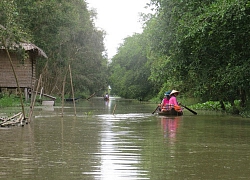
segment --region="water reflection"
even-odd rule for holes
[[[54,111],[54,106],[42,106],[42,111]]]
[[[181,117],[179,116],[175,116],[177,117],[161,117],[161,124],[163,132],[164,138],[167,138],[169,140],[170,144],[174,144],[176,140],[177,128],[178,130],[179,122]]]
[[[106,111],[107,109],[107,114],[111,114],[112,112],[112,105],[113,103],[112,102],[114,101],[110,100],[104,100],[105,106]]]
[[[108,100],[104,101],[105,103],[105,107],[109,109],[110,109],[111,105],[110,101]]]
[[[61,109],[55,105],[54,111],[45,111],[40,107],[35,109],[34,119],[30,124],[23,127],[13,127],[0,129],[0,179],[60,179],[64,180],[73,179],[99,180],[122,179],[150,179],[154,180],[171,179],[248,179],[250,175],[250,169],[247,165],[250,157],[250,134],[250,119],[213,114],[194,116],[185,115],[181,117],[160,117],[152,114],[153,106],[124,100],[104,102],[102,98],[89,101],[84,101],[77,103],[77,114],[75,118],[72,103],[65,106],[65,116],[61,118]],[[113,116],[113,110],[116,103],[117,108]],[[93,112],[88,114],[85,112]]]
[[[100,169],[100,173],[95,173],[95,178],[100,179],[108,179],[106,180],[115,179],[149,179],[145,176],[148,174],[139,167],[141,156],[140,151],[141,147],[135,144],[128,139],[133,138],[134,132],[127,127],[120,127],[116,124],[123,120],[127,121],[137,119],[144,118],[145,116],[141,114],[118,114],[116,115],[99,115],[103,120],[102,126],[102,130],[100,136],[100,140],[101,144],[100,149],[100,153],[95,154],[100,156],[101,160]]]

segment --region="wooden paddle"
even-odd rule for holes
[[[152,113],[153,114],[156,112],[159,107],[158,105],[156,108]]]
[[[197,112],[196,112],[189,108],[184,105],[180,104],[180,105],[188,110],[194,114],[197,115]]]

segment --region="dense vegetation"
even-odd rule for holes
[[[250,37],[250,0],[239,1],[235,0],[184,0],[180,1],[172,0],[151,0],[148,8],[154,8],[154,14],[142,15],[144,26],[143,32],[124,39],[125,43],[121,44],[108,69],[103,40],[106,33],[95,28],[94,19],[97,12],[87,9],[86,1],[82,0],[69,1],[63,0],[45,0],[41,1],[35,0],[1,0],[0,5],[0,24],[7,29],[0,28],[1,42],[4,38],[7,42],[30,41],[44,50],[49,58],[38,61],[37,76],[42,73],[43,77],[42,83],[46,93],[60,95],[64,78],[67,77],[66,92],[70,96],[71,87],[69,82],[68,69],[71,64],[75,92],[90,94],[102,88],[104,92],[108,84],[112,86],[112,93],[127,98],[149,100],[158,94],[158,98],[162,98],[163,92],[172,89],[180,90],[183,99],[188,97],[204,102],[218,102],[221,109],[226,109],[229,103],[236,112],[241,111],[250,106],[249,100],[250,72],[250,46],[248,45]]]
[[[2,38],[8,39],[10,47],[12,42],[29,41],[44,50],[49,60],[41,59],[37,61],[37,79],[42,73],[42,85],[46,93],[60,96],[62,91],[62,85],[65,77],[67,77],[66,81],[65,92],[70,95],[71,90],[68,70],[71,65],[74,87],[75,91],[86,96],[100,89],[104,91],[107,86],[107,57],[103,54],[105,51],[103,40],[106,32],[99,30],[95,27],[94,21],[96,12],[93,10],[88,10],[86,2],[82,0],[66,1],[68,0],[45,0],[41,1],[35,0],[0,0],[0,23],[6,30],[0,28],[1,43]]]
[[[118,54],[113,57],[110,67],[111,71],[110,81],[115,83],[112,84],[112,90],[120,96],[127,98],[147,99],[152,98],[152,95],[154,95],[154,91],[153,84],[147,81],[150,75],[149,67],[145,64],[147,64],[147,52],[145,44],[147,38],[140,34],[135,34],[131,37],[126,38],[124,43],[118,50]]]
[[[111,66],[112,71],[111,82],[113,87],[119,82],[120,89],[116,93],[122,95],[134,87],[138,90],[143,90],[145,86],[149,86],[143,93],[143,97],[149,97],[152,92],[152,87],[162,97],[163,92],[172,89],[179,89],[185,97],[192,97],[198,99],[202,102],[209,101],[218,101],[223,110],[227,101],[235,108],[235,100],[239,100],[241,108],[245,108],[250,105],[248,101],[250,92],[250,48],[249,44],[250,34],[249,21],[250,23],[250,0],[244,0],[240,1],[232,0],[204,0],[200,1],[194,0],[184,0],[180,1],[172,0],[151,0],[150,6],[155,8],[155,14],[149,18],[146,17],[144,30],[142,34],[133,36],[124,40],[117,54],[113,59]],[[141,96],[135,93],[130,93],[125,96],[132,99]],[[132,72],[129,76],[120,72]],[[138,63],[141,67],[139,71],[135,65]],[[130,43],[140,41],[144,43]],[[137,57],[143,57],[143,64],[141,58]],[[119,74],[123,77],[121,80]],[[143,77],[141,80],[137,77]],[[147,83],[144,82],[147,77]],[[131,82],[131,79],[137,80]]]

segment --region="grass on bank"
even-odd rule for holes
[[[6,107],[17,107],[21,106],[20,99],[19,97],[12,95],[0,94],[0,106],[1,108]]]
[[[4,94],[0,94],[0,108],[9,107],[21,107],[20,98],[21,97],[11,94],[12,95]],[[30,106],[31,101],[25,101],[25,99],[23,99],[24,106],[26,107]],[[38,97],[37,100],[35,103],[35,105],[41,105],[41,99],[40,101]]]
[[[4,93],[0,93],[0,108],[7,107],[21,107],[20,98],[19,96],[12,94]],[[75,96],[75,98],[85,99],[90,96],[86,93],[76,93]],[[43,98],[40,99],[40,96],[38,95],[37,94],[36,99],[35,106],[37,106],[41,105]],[[24,96],[23,94],[23,98],[24,106],[30,106],[30,99],[29,101],[25,101]],[[61,97],[56,97],[55,104],[61,103]],[[64,98],[72,98],[72,96],[66,94]]]
[[[218,111],[222,111],[230,114],[234,114],[239,115],[243,117],[250,117],[250,112],[246,106],[246,108],[242,108],[240,105],[240,101],[239,100],[235,100],[234,102],[235,106],[234,108],[229,102],[224,102],[225,108],[226,110],[224,111],[221,107],[221,105],[219,101],[209,101],[202,103],[198,103],[191,106],[189,107],[191,107],[198,110],[203,110]]]

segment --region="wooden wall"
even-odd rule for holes
[[[11,53],[12,62],[13,62],[16,74],[18,79],[19,85],[22,88],[31,88],[33,83],[35,79],[35,60],[34,55],[30,53],[29,59],[24,60],[24,62],[21,62],[14,53]],[[6,52],[5,50],[0,50],[0,87],[3,88],[13,88],[17,87],[12,68]]]

